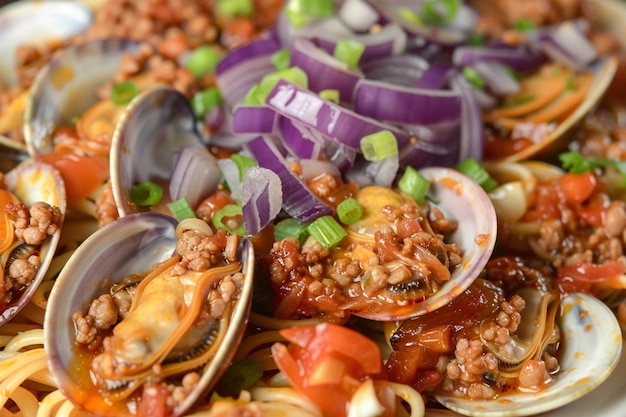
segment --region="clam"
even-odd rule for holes
[[[435,310],[447,304],[471,285],[488,262],[495,245],[497,224],[495,210],[486,193],[472,180],[454,169],[430,167],[420,170],[421,174],[432,183],[428,195],[434,206],[442,212],[446,218],[458,221],[460,226],[447,238],[446,242],[458,244],[461,249],[461,262],[435,292],[414,302],[401,295],[399,303],[396,296],[368,301],[369,306],[353,313],[358,316],[374,320],[385,321],[401,320],[422,315]],[[364,208],[364,219],[350,226],[352,230],[351,235],[358,234],[372,237],[375,231],[380,229],[381,220],[371,214],[378,212],[383,204],[401,205],[401,198],[389,191],[379,192],[365,198],[361,196],[360,201]]]
[[[569,403],[590,392],[608,378],[620,359],[622,347],[622,337],[619,325],[614,315],[608,307],[592,296],[581,293],[573,293],[565,296],[559,301],[560,313],[556,316],[562,340],[559,358],[560,368],[553,383],[544,389],[537,391],[510,390],[499,394],[496,399],[485,401],[472,400],[443,392],[436,393],[436,399],[448,408],[460,414],[477,417],[526,416],[549,411]]]
[[[64,267],[50,295],[44,323],[44,339],[49,366],[61,390],[73,403],[96,415],[125,416],[135,415],[140,395],[149,396],[150,390],[144,386],[162,381],[169,384],[179,383],[183,375],[190,373],[198,377],[191,386],[186,383],[184,399],[169,410],[171,415],[181,415],[206,392],[211,389],[230,362],[245,329],[251,301],[254,252],[248,240],[238,242],[234,235],[225,238],[237,253],[214,263],[204,273],[185,268],[182,274],[171,274],[172,268],[178,268],[181,252],[177,248],[177,236],[187,230],[221,239],[221,232],[212,233],[207,224],[197,219],[178,224],[171,216],[148,212],[129,215],[103,227],[87,238]],[[107,293],[114,299],[131,300],[127,310],[120,309],[120,319],[108,330],[100,326],[107,341],[93,353],[84,345],[79,346],[73,321],[77,312],[86,312],[91,302]],[[217,289],[232,284],[235,288],[228,299],[212,298]],[[98,367],[102,360],[115,364],[114,368]],[[223,311],[214,315],[213,307],[224,305]]]
[[[46,2],[26,0],[13,3],[0,8],[0,28],[2,32],[0,39],[0,50],[4,51],[0,59],[0,84],[12,89],[18,85],[17,60],[16,52],[19,46],[24,45],[42,47],[49,43],[61,43],[86,30],[92,20],[92,14],[87,7],[79,2],[69,1]],[[28,92],[23,90],[0,115],[0,134],[21,126],[23,117],[24,107]],[[42,62],[40,60],[29,66],[27,77],[34,76]]]
[[[540,139],[534,142],[529,146],[510,155],[496,160],[509,162],[518,161],[543,156],[547,157],[552,156],[566,148],[567,145],[571,139],[568,134],[577,123],[581,121],[583,117],[587,115],[602,97],[612,81],[617,70],[618,60],[616,56],[608,56],[600,59],[593,64],[590,69],[592,75],[590,84],[588,88],[588,93],[584,95],[584,98],[570,114],[562,120],[558,122],[554,129]]]
[[[52,261],[60,238],[62,221],[65,210],[65,188],[59,173],[49,165],[29,160],[21,163],[5,175],[6,190],[0,189],[0,195],[3,230],[0,234],[0,263],[3,282],[11,265],[26,260],[35,267],[32,277],[12,278],[15,282],[12,290],[3,291],[0,306],[0,325],[6,322],[16,315],[29,301],[44,278],[48,267]],[[19,238],[14,233],[14,228],[4,210],[7,202],[22,203],[29,207],[43,203],[58,208],[58,216],[49,228],[48,236],[33,242],[25,238]],[[34,255],[38,258],[37,262],[30,261],[29,257]]]
[[[0,81],[7,86],[13,86],[19,81],[15,70],[17,66],[15,52],[18,47],[25,44],[41,47],[49,42],[62,42],[86,30],[93,18],[90,9],[80,2],[70,1],[60,1],[52,2],[29,0],[12,3],[0,8],[0,26],[2,33],[0,40],[0,47],[3,52],[0,62]]]
[[[124,56],[136,53],[140,46],[139,42],[123,39],[101,39],[70,46],[54,57],[40,70],[31,88],[24,114],[24,138],[30,154],[34,156],[51,152],[54,148],[52,141],[52,134],[57,127],[72,125],[74,118],[82,116],[84,112],[99,101],[96,90],[112,80]],[[123,107],[119,107],[118,112],[123,112]],[[116,114],[110,116],[115,119]]]
[[[130,191],[135,185],[148,181],[165,185],[171,178],[177,157],[184,148],[193,147],[200,149],[204,148],[201,136],[196,126],[196,119],[188,99],[178,91],[169,87],[156,87],[139,94],[127,107],[116,128],[113,138],[110,156],[112,190],[120,217],[142,210],[130,201]],[[213,166],[215,173],[213,186],[221,179],[216,162]],[[206,184],[197,184],[198,187],[206,187]],[[206,157],[211,159],[211,155],[206,151]],[[170,196],[165,196],[164,200],[168,200]],[[213,187],[209,183],[208,188]]]

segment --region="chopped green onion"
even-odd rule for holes
[[[260,380],[263,375],[263,367],[258,361],[252,358],[245,358],[233,363],[225,372],[221,378],[219,384],[225,391],[234,396],[238,396],[242,390],[249,389]]]
[[[223,229],[232,234],[243,236],[247,234],[244,222],[243,221],[243,215],[241,206],[236,204],[229,204],[214,213],[212,220],[214,226],[219,229]]]
[[[189,55],[185,63],[185,67],[191,72],[196,79],[199,79],[207,74],[213,73],[222,55],[215,47],[207,45],[201,45],[192,51]]]
[[[326,248],[330,248],[333,247],[339,243],[347,236],[347,233],[341,225],[330,215],[324,215],[316,219],[308,225],[308,232],[321,244]]]
[[[291,24],[296,28],[302,28],[317,19],[332,16],[335,12],[335,5],[333,0],[289,0],[284,7],[284,12]]]
[[[291,56],[291,51],[288,49],[282,49],[272,54],[270,59],[272,63],[277,70],[281,70],[286,69],[289,67]]]
[[[408,7],[398,7],[397,11],[400,17],[410,23],[414,24],[418,26],[424,26],[424,22],[421,18],[415,11]]]
[[[471,32],[469,36],[468,43],[471,46],[485,46],[486,42],[486,36],[478,32]]]
[[[473,86],[478,89],[482,89],[485,85],[485,81],[478,73],[475,69],[469,66],[465,66],[462,71],[464,78]]]
[[[280,79],[292,82],[297,85],[304,88],[308,88],[308,76],[300,67],[290,67],[283,70],[279,70],[266,75],[262,79],[258,84],[255,84],[249,92],[244,100],[244,104],[255,105],[260,105],[264,104],[267,97],[276,85]]]
[[[294,237],[299,241],[301,245],[305,242],[309,235],[307,225],[300,224],[298,220],[294,218],[289,218],[282,221],[277,224],[274,229],[274,235],[275,241],[280,241],[288,237]]]
[[[621,187],[626,187],[626,161],[619,161],[607,158],[593,157],[586,157],[577,151],[569,151],[559,154],[558,156],[563,168],[574,174],[580,174],[587,171],[591,171],[596,168],[607,167],[614,167],[621,175]]]
[[[335,58],[344,63],[351,69],[356,68],[363,53],[365,49],[365,45],[363,43],[350,39],[345,38],[339,40],[336,45],[333,54]]]
[[[536,29],[536,25],[532,19],[528,18],[521,18],[514,22],[513,23],[513,28],[518,31],[523,32],[527,32]]]
[[[338,90],[334,89],[324,89],[326,90],[321,90],[318,94],[322,99],[330,101],[335,103],[339,103],[340,99],[340,95]]]
[[[124,105],[129,103],[133,98],[139,94],[139,90],[137,86],[134,82],[130,81],[126,81],[115,85],[112,88],[110,94],[111,101],[116,105]]]
[[[191,103],[194,113],[198,119],[202,119],[210,109],[220,106],[222,101],[219,89],[215,87],[211,87],[198,92],[192,97]]]
[[[135,204],[139,206],[153,206],[158,204],[161,200],[163,196],[163,190],[161,186],[152,182],[144,182],[136,185],[131,189],[130,194],[131,201]]]
[[[421,10],[423,19],[428,23],[438,25],[449,23],[455,18],[460,6],[460,0],[427,0],[422,4],[422,8]]]
[[[172,202],[167,205],[176,220],[181,221],[188,218],[195,218],[196,216],[192,208],[189,203],[185,197],[181,197],[181,198]]]
[[[466,175],[472,179],[482,187],[485,191],[490,192],[498,186],[498,182],[493,178],[489,174],[474,158],[468,158],[457,165],[456,168],[458,171]]]
[[[363,208],[358,202],[355,198],[350,197],[344,200],[337,206],[336,211],[340,221],[343,223],[348,225],[356,222],[362,217],[363,213]]]
[[[567,78],[566,79],[566,89],[569,91],[576,91],[578,86],[575,78],[573,74],[568,74]]]
[[[239,180],[242,181],[245,173],[249,168],[256,167],[257,163],[255,159],[251,157],[239,153],[235,153],[230,156],[231,160],[235,163],[238,169],[239,176]]]
[[[430,182],[418,171],[411,166],[407,166],[405,171],[400,179],[398,183],[398,188],[403,192],[411,197],[415,202],[424,202],[426,198],[426,194],[430,186]]]
[[[504,108],[511,108],[523,105],[528,103],[536,99],[536,96],[532,95],[533,96],[526,96],[518,98],[514,100],[504,102],[502,106]]]
[[[398,145],[394,134],[388,130],[382,130],[362,137],[360,143],[360,147],[365,159],[369,161],[379,161],[398,153]]]
[[[254,8],[254,4],[252,0],[217,0],[216,7],[216,14],[219,16],[230,17],[241,16],[248,17],[252,16],[255,10]]]

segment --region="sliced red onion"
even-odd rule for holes
[[[581,27],[572,21],[565,21],[550,29],[544,32],[538,42],[539,46],[544,53],[554,61],[567,66],[575,70],[581,70],[588,67],[598,56],[597,51],[585,35]]]
[[[399,151],[400,165],[402,167],[411,166],[417,169],[427,166],[453,166],[459,162],[459,155],[461,132],[461,122],[460,119],[456,121],[437,125],[423,126],[414,125],[410,126],[403,126],[407,131],[413,135],[411,142]]]
[[[422,89],[399,86],[384,82],[366,79],[362,79],[356,84],[353,101],[355,111],[362,115],[387,122],[407,124],[415,124],[426,125],[443,123],[461,119],[461,99],[458,93],[450,90]]]
[[[290,65],[299,67],[308,75],[308,85],[311,90],[318,93],[323,90],[330,89],[339,90],[340,100],[344,102],[351,102],[353,90],[357,81],[364,77],[359,69],[349,70],[344,62],[338,60],[322,49],[317,47],[311,40],[300,37],[294,40],[293,47],[291,54]]]
[[[280,116],[280,126],[284,145],[290,154],[300,159],[306,159],[319,157],[323,144],[319,141],[313,140],[310,135],[307,134],[308,129],[297,122],[285,117]]]
[[[313,40],[315,44],[332,54],[334,51],[338,41],[342,39],[351,39],[364,45],[365,48],[358,63],[362,64],[390,56],[396,55],[401,53],[406,49],[407,39],[406,33],[398,24],[387,24],[377,31],[363,34],[353,34],[349,36],[335,36],[331,33],[323,32],[318,33],[314,36]]]
[[[422,74],[415,82],[412,86],[418,88],[442,89],[447,84],[454,68],[451,64],[443,63],[434,63],[429,65],[427,69]]]
[[[221,132],[216,134],[211,135],[208,141],[207,146],[213,146],[223,148],[228,150],[237,151],[251,140],[255,138],[255,135],[239,135],[228,132]]]
[[[220,158],[217,162],[221,172],[223,178],[231,192],[231,197],[236,200],[241,199],[241,180],[238,165],[230,158]]]
[[[372,185],[377,185],[385,187],[391,187],[397,175],[399,167],[399,155],[397,154],[378,161],[368,161],[362,158],[358,159],[352,169],[346,175],[346,180],[350,182],[355,182],[361,187]]]
[[[210,109],[206,112],[203,122],[204,126],[208,131],[210,133],[214,133],[220,131],[224,126],[226,122],[227,118],[226,112],[223,106],[215,106]]]
[[[463,98],[461,124],[461,136],[459,152],[459,162],[471,157],[478,161],[482,161],[483,155],[484,140],[483,136],[484,130],[482,114],[480,107],[474,95],[471,87],[462,74],[457,74],[452,78],[450,83],[453,90],[458,92]]]
[[[409,141],[409,136],[388,124],[381,123],[371,118],[363,116],[337,104],[320,98],[317,94],[309,90],[301,88],[293,83],[281,79],[267,97],[266,104],[284,116],[291,118],[318,132],[325,137],[335,140],[354,149],[359,150],[361,137],[383,130],[390,130],[395,136],[400,148]]]
[[[545,56],[533,50],[527,45],[514,47],[497,45],[495,46],[462,46],[455,48],[452,57],[453,64],[460,66],[472,65],[480,61],[495,61],[508,66],[520,73],[530,73],[536,71],[545,61]]]
[[[276,129],[278,115],[272,109],[265,106],[247,105],[236,105],[233,111],[232,132],[236,134],[272,134]]]
[[[308,223],[323,215],[329,215],[333,213],[333,209],[326,204],[313,194],[309,188],[288,168],[286,160],[272,140],[265,136],[260,136],[247,144],[247,148],[255,158],[260,166],[268,169],[277,174],[280,178],[282,187],[283,207],[290,216],[296,218],[302,223]]]
[[[379,20],[378,12],[369,4],[364,0],[345,0],[341,5],[337,13],[339,18],[351,29],[356,32],[362,32],[366,31],[375,23]]]
[[[478,61],[471,66],[482,78],[485,82],[488,89],[495,94],[500,97],[516,93],[520,90],[520,85],[516,78],[501,63],[493,61]]]
[[[279,176],[270,170],[262,167],[254,167],[247,170],[243,176],[242,185],[242,212],[245,226],[248,235],[256,235],[276,217],[281,209],[283,201],[283,193]]]
[[[346,146],[339,142],[324,137],[324,145],[323,149],[329,161],[335,165],[339,170],[341,172],[345,174],[352,168],[356,159],[358,152],[356,149]]]
[[[280,45],[272,38],[261,38],[261,39],[253,41],[230,51],[218,64],[216,70],[216,82],[224,101],[232,106],[242,101],[252,86],[257,83],[266,75],[276,69],[271,60],[272,55],[280,49]]]
[[[413,87],[422,76],[427,69],[429,65],[428,61],[418,55],[410,54],[405,53],[384,58],[363,64],[361,68],[366,78],[376,80],[388,82],[409,87]]]
[[[347,37],[352,35],[352,31],[342,20],[335,16],[329,17],[315,21],[302,28],[295,28],[288,19],[283,10],[278,16],[276,25],[274,27],[274,37],[282,47],[291,49],[294,40],[298,37],[302,37],[311,38],[315,36],[319,33],[331,33],[335,36],[340,37]]]
[[[181,150],[176,160],[169,184],[169,191],[172,202],[185,196],[191,207],[195,207],[205,198],[216,190],[218,185],[221,180],[221,172],[216,158],[207,151],[204,147],[192,146],[187,146]]]

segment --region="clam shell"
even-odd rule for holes
[[[149,270],[154,264],[170,257],[175,250],[177,239],[175,233],[177,222],[172,217],[158,213],[149,212],[132,214],[117,220],[99,229],[84,241],[67,263],[57,279],[49,298],[44,325],[44,342],[49,367],[61,391],[74,403],[95,414],[113,416],[131,416],[130,412],[119,403],[109,404],[95,393],[88,378],[82,379],[71,373],[77,349],[72,314],[79,310],[85,311],[92,300],[108,290],[111,284],[119,282],[130,274]],[[231,361],[242,335],[249,312],[252,292],[252,280],[246,278],[237,307],[232,317],[232,324],[228,329],[221,349],[210,363],[206,364],[200,382],[187,398],[174,411],[174,415],[181,415],[207,390],[211,388]],[[242,272],[252,278],[254,256],[251,244],[245,239],[239,251],[244,263]]]
[[[66,200],[64,183],[58,171],[49,165],[29,160],[24,162],[5,175],[5,181],[9,189],[25,204],[29,206],[38,202],[44,202],[58,207],[64,215],[66,208]],[[41,265],[29,287],[23,292],[21,296],[0,313],[0,325],[10,320],[28,303],[43,280],[52,261],[60,238],[62,226],[44,242],[40,249]]]
[[[565,296],[561,302],[561,315],[559,319],[562,332],[564,351],[559,359],[561,369],[554,383],[546,389],[538,393],[513,391],[502,394],[496,399],[489,401],[478,401],[453,397],[441,393],[436,396],[437,400],[450,409],[464,415],[478,417],[489,417],[526,416],[548,411],[569,403],[590,392],[608,378],[620,359],[622,347],[622,336],[619,324],[610,309],[596,298],[586,294],[576,293]]]
[[[39,72],[31,88],[31,92],[27,102],[24,114],[24,136],[29,153],[34,156],[52,151],[53,147],[51,136],[55,128],[61,125],[71,125],[74,118],[83,114],[85,110],[98,101],[96,91],[113,78],[124,55],[135,53],[140,46],[139,42],[123,39],[100,39],[69,47],[51,59]]]
[[[459,227],[451,236],[449,241],[459,244],[463,252],[463,259],[461,265],[453,271],[450,278],[438,291],[422,302],[405,307],[395,305],[355,312],[357,316],[375,320],[386,321],[401,320],[422,315],[435,310],[447,304],[471,285],[486,265],[495,247],[497,224],[495,209],[488,196],[473,180],[453,169],[447,168],[430,167],[420,170],[421,174],[432,183],[428,194],[447,218],[459,221]]]
[[[194,146],[203,147],[201,137],[197,130],[195,116],[187,98],[175,89],[168,87],[156,87],[140,94],[128,105],[117,126],[113,138],[110,155],[111,181],[114,197],[121,218],[136,211],[129,203],[129,193],[133,186],[142,182],[150,181],[159,183],[170,179],[177,155],[185,146]]]
[[[68,39],[86,30],[93,18],[89,8],[79,2],[73,1],[36,1],[19,1],[5,6],[0,9],[0,49],[3,53],[0,58],[0,81],[5,85],[11,86],[17,84],[16,61],[15,52],[18,46],[25,44],[40,46],[51,40],[57,41]]]
[[[565,149],[571,138],[567,135],[571,130],[598,102],[602,97],[609,86],[617,70],[618,60],[614,55],[600,59],[591,67],[594,74],[594,78],[589,93],[578,107],[546,137],[530,146],[499,160],[510,162],[519,161],[531,158],[544,157],[550,157]]]

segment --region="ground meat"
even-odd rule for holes
[[[446,368],[447,376],[451,381],[455,381],[455,390],[472,399],[491,399],[498,391],[483,382],[483,378],[485,374],[497,374],[498,370],[498,360],[492,353],[484,352],[483,345],[479,339],[475,339],[469,340],[464,337],[458,340],[454,354],[454,359],[448,363]]]
[[[15,228],[15,234],[16,238],[24,241],[30,245],[39,245],[50,235],[54,234],[58,229],[63,217],[59,208],[48,204],[44,202],[38,202],[33,204],[30,208],[23,204],[14,204],[10,203],[5,207]]]

